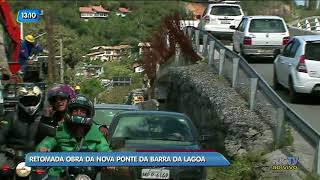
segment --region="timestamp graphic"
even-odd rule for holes
[[[41,14],[42,14],[42,11],[39,9],[22,9],[18,11],[17,20],[17,22],[24,23],[26,23],[39,22]]]

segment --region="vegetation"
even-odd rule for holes
[[[230,162],[231,165],[227,167],[222,167],[208,168],[208,175],[207,179],[216,180],[224,179],[229,180],[240,180],[238,179],[247,180],[251,180],[258,179],[259,175],[257,171],[257,165],[265,162],[265,161],[260,153],[256,153],[256,154],[251,153],[244,156],[238,157],[236,158]]]
[[[87,51],[94,46],[127,44],[133,47],[132,57],[137,57],[138,51],[137,46],[139,42],[147,41],[150,37],[155,29],[159,27],[162,18],[174,11],[178,11],[182,16],[186,16],[183,2],[175,1],[106,1],[100,0],[98,1],[84,0],[69,1],[63,0],[61,1],[31,1],[27,3],[19,1],[9,1],[10,6],[15,16],[20,9],[42,9],[45,15],[40,18],[40,22],[35,25],[34,23],[24,23],[24,34],[33,34],[35,37],[46,32],[47,32],[44,21],[48,16],[50,10],[54,12],[54,16],[51,17],[53,23],[52,27],[54,35],[55,56],[59,55],[60,46],[59,39],[63,40],[63,55],[64,61],[70,68],[65,73],[65,82],[73,84],[81,83],[82,93],[86,94],[92,98],[104,90],[96,78],[88,81],[82,82],[82,80],[73,75],[77,73],[74,69],[79,62],[86,61],[81,57],[89,52]],[[102,78],[111,78],[114,76],[128,76],[138,81],[139,75],[134,74],[131,68],[134,58],[129,58],[117,63],[107,63],[104,65],[105,69],[105,73]],[[106,9],[111,11],[107,18],[99,19],[91,19],[87,22],[80,18],[79,6],[101,5]],[[131,12],[124,18],[117,16],[116,13],[119,7],[128,7]],[[48,45],[46,36],[41,36],[37,40],[45,49]],[[96,62],[91,64],[101,65]],[[115,87],[118,92],[122,91]]]

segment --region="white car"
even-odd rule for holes
[[[244,14],[240,5],[236,4],[237,1],[222,1],[224,2],[214,3],[210,3],[206,9],[205,9],[198,26],[199,29],[207,31],[215,35],[228,35],[231,37],[234,32],[234,30],[229,28],[231,27],[229,26],[238,26]]]
[[[319,93],[320,91],[320,35],[308,35],[304,36],[297,36],[293,37],[285,47],[282,54],[279,49],[275,51],[276,58],[274,62],[274,74],[273,78],[274,88],[277,89],[284,87],[289,89],[291,102],[297,102],[300,93],[305,93],[309,94],[314,93]]]
[[[253,56],[268,57],[272,57],[275,49],[283,48],[288,42],[290,37],[288,29],[286,24],[282,17],[274,16],[245,16],[242,20],[238,27],[233,26],[229,27],[235,30],[233,37],[233,50],[238,53],[239,53],[244,57]]]

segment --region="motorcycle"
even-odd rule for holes
[[[27,180],[31,179],[34,180],[42,179],[46,176],[45,172],[46,171],[41,168],[33,168],[25,166],[25,161],[24,163],[25,156],[25,152],[20,150],[15,150],[11,148],[5,148],[1,147],[1,152],[6,156],[7,162],[6,164],[5,164],[0,167],[0,179],[3,180]]]
[[[67,167],[65,172],[62,176],[62,179],[67,180],[96,180],[101,179],[100,175],[99,171],[100,173],[101,168],[100,167],[80,166],[82,167],[77,166],[79,167]]]

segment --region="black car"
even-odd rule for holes
[[[128,152],[139,150],[199,150],[201,149],[197,131],[191,120],[185,115],[178,113],[159,111],[134,111],[130,112],[121,112],[114,117],[110,126],[110,132],[109,141],[114,152],[115,151],[124,151]],[[183,179],[196,180],[205,179],[206,175],[204,167],[127,167],[127,172],[125,172],[112,179],[124,179],[124,175],[128,177],[125,179]],[[156,175],[160,175],[162,177],[156,177]]]

